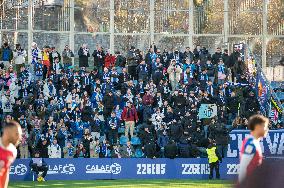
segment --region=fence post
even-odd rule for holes
[[[193,49],[193,43],[194,27],[194,4],[193,0],[190,0],[189,3],[189,27],[188,25],[189,29],[188,30],[189,34],[188,43],[189,41],[189,46],[191,49],[192,51]]]
[[[70,25],[69,40],[70,49],[73,50],[75,56],[76,52],[75,51],[75,41],[74,36],[75,38],[74,31],[75,24],[74,17],[74,10],[75,6],[74,8],[75,4],[74,6],[74,0],[70,0]],[[74,64],[75,58],[72,58],[72,65],[74,68]]]
[[[28,0],[28,46],[27,50],[28,54],[28,63],[31,63],[32,59],[31,48],[33,40],[33,0]]]
[[[114,52],[114,1],[112,0],[110,0],[110,50],[113,55]]]
[[[154,19],[155,15],[155,8],[154,10],[155,6],[155,0],[150,0],[150,43],[151,45],[154,41],[154,37],[155,27],[154,29],[155,25],[155,17]]]
[[[267,12],[268,14],[267,10],[268,4],[267,0],[263,0],[262,15],[262,23],[263,21],[262,26],[263,26],[262,33],[262,68],[265,68],[266,66],[266,59],[267,43]]]

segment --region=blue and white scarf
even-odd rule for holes
[[[118,83],[119,79],[118,78],[118,74],[115,70],[115,72],[111,72],[111,82],[114,83]],[[114,75],[117,77],[112,76]]]
[[[39,54],[40,51],[39,48],[32,48],[31,51],[32,49],[32,54],[31,52],[32,58],[32,62],[30,63],[34,64],[38,62]]]
[[[218,73],[225,74],[225,66],[223,64],[219,64],[221,65],[218,65]]]

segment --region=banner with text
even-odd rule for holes
[[[74,180],[109,179],[149,179],[153,178],[170,179],[181,179],[185,178],[200,179],[208,179],[209,169],[208,160],[205,158],[198,158],[194,159],[190,158],[178,159],[151,159],[141,158],[119,159],[102,158],[94,159],[92,158],[88,159],[81,158],[77,159],[45,159],[46,162],[49,168],[47,178],[49,180]],[[221,179],[235,179],[238,173],[239,153],[242,141],[249,133],[249,131],[239,130],[235,130],[230,133],[231,142],[228,146],[227,156],[230,157],[223,160],[220,167]],[[265,139],[261,140],[261,146],[265,157],[273,157],[271,158],[283,157],[284,153],[284,129],[280,130],[271,130]],[[32,175],[29,166],[30,159],[17,159],[11,167],[10,176],[12,180],[32,180]]]
[[[80,158],[75,159],[45,159],[46,162],[49,168],[47,175],[47,180],[83,180],[106,179],[184,179],[208,179],[209,173],[209,166],[207,158],[185,159],[154,159],[140,158],[136,159],[132,158],[128,159],[113,159],[109,158],[99,159],[90,158],[86,159]],[[30,159],[19,159],[11,166],[10,179],[13,180],[21,180],[32,181],[32,176],[30,167],[28,166]],[[234,179],[237,177],[238,169],[238,159],[234,158],[226,158],[220,165],[221,179]]]
[[[281,130],[270,130],[266,138],[262,139],[260,143],[263,153],[264,157],[277,157],[284,156],[284,129],[279,129]],[[249,135],[249,131],[241,130],[234,130],[230,132],[230,136],[231,140],[229,145],[228,146],[227,157],[238,157],[241,148],[242,142],[245,137]]]

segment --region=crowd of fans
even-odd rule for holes
[[[173,158],[178,157],[202,157],[210,140],[215,140],[221,155],[225,157],[231,129],[246,129],[247,118],[253,114],[259,113],[259,104],[255,96],[252,83],[248,79],[246,66],[237,48],[230,54],[224,49],[217,48],[215,53],[211,55],[205,47],[198,46],[192,51],[188,46],[183,52],[177,49],[161,51],[158,47],[152,44],[146,54],[132,46],[125,57],[118,51],[114,55],[99,46],[92,54],[85,43],[75,55],[66,45],[62,54],[53,47],[46,46],[40,50],[36,43],[31,44],[32,62],[26,62],[27,53],[18,43],[13,51],[6,42],[0,50],[0,56],[1,120],[3,125],[12,119],[17,120],[23,128],[23,139],[19,147],[18,157],[23,158],[33,157],[35,153],[39,153],[41,158],[106,157],[146,157],[150,158],[161,157]],[[217,104],[218,112],[214,118],[201,119],[197,116],[200,104]],[[79,55],[79,70],[75,70],[72,64],[72,57]],[[95,66],[90,70],[89,66],[92,62]]]

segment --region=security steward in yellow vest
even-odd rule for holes
[[[216,175],[216,179],[220,179],[219,165],[219,161],[222,162],[222,158],[220,156],[220,154],[219,154],[215,145],[211,143],[206,150],[207,152],[209,162],[210,172],[209,179],[212,179],[213,177],[213,171],[215,168]]]

